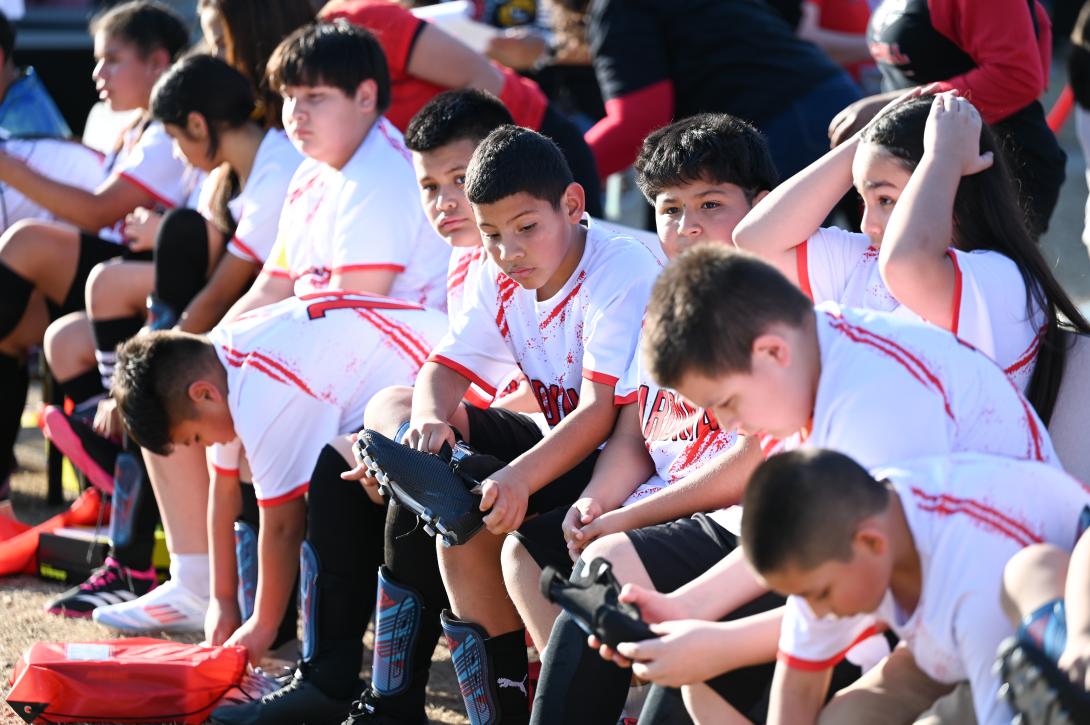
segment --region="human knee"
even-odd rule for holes
[[[524,583],[524,573],[527,566],[535,563],[527,550],[515,536],[506,536],[501,549],[501,564],[505,580],[510,588],[514,584]],[[534,584],[536,588],[536,579]]]
[[[610,562],[615,575],[622,582],[627,580],[634,564],[640,564],[634,548],[628,536],[623,533],[615,533],[595,540],[584,549],[581,557],[585,562],[590,562],[597,558],[603,558]]]
[[[1058,547],[1048,544],[1034,544],[1023,549],[1013,556],[1005,566],[1001,594],[1003,608],[1010,619],[1017,621],[1041,605],[1063,596],[1064,586],[1070,556]]]
[[[119,316],[112,308],[116,303],[116,289],[122,269],[121,265],[118,261],[112,260],[94,265],[88,276],[85,286],[85,307],[90,316],[99,318]]]
[[[377,431],[385,435],[392,435],[403,422],[409,418],[411,411],[413,387],[407,386],[392,386],[382,390],[373,396],[366,407],[364,417],[364,427]]]

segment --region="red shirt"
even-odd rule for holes
[[[385,115],[399,130],[404,131],[413,115],[437,94],[448,89],[409,74],[408,67],[417,38],[425,22],[390,0],[333,0],[322,9],[320,16],[323,20],[343,18],[372,32],[380,43],[386,56],[391,80],[391,104]],[[504,74],[504,84],[500,97],[518,125],[536,130],[540,129],[548,101],[537,84],[504,66],[493,63]]]

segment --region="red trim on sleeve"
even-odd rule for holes
[[[795,247],[796,261],[796,272],[798,279],[798,285],[807,296],[813,301],[814,297],[810,283],[808,267],[808,239]]]
[[[406,268],[402,265],[381,263],[379,264],[356,264],[340,266],[332,268],[331,274],[360,271],[392,271],[396,273],[404,272]]]
[[[238,468],[225,468],[215,464],[212,464],[212,468],[216,474],[226,476],[238,477],[240,472]]]
[[[280,278],[291,279],[292,275],[287,271],[282,269],[264,267],[259,274]]]
[[[614,402],[615,407],[619,407],[637,402],[638,398],[638,391],[632,391],[625,395],[615,395]]]
[[[585,139],[595,158],[599,175],[605,177],[627,167],[633,162],[644,139],[651,131],[670,122],[674,112],[674,88],[671,81],[663,80],[642,89],[605,101],[606,116],[585,133]]]
[[[243,254],[247,258],[251,261],[261,264],[265,261],[260,258],[252,248],[246,244],[236,235],[230,241],[228,246],[229,252],[231,246],[237,247]]]
[[[619,381],[619,377],[597,372],[592,370],[584,369],[582,373],[582,377],[593,382],[613,386]]]
[[[433,362],[444,366],[462,375],[478,385],[483,390],[487,393],[495,396],[496,392],[496,388],[485,381],[479,376],[464,366],[457,362],[441,355],[436,354],[432,354],[428,357],[427,362]]]
[[[117,172],[115,176],[128,182],[153,197],[158,203],[167,208],[173,208],[177,206],[176,203],[166,199],[157,193],[144,183],[132,176],[123,172]]]
[[[812,672],[830,669],[841,661],[852,648],[864,640],[883,631],[878,625],[871,625],[857,636],[851,643],[832,657],[818,661],[802,659],[779,650],[777,654],[777,659],[786,665],[795,669]]]
[[[1009,376],[1014,374],[1034,361],[1038,353],[1041,341],[1047,330],[1047,326],[1043,326],[1038,332],[1031,341],[1030,344],[1020,357],[1012,365],[1005,369],[1005,373]]]
[[[955,281],[952,306],[951,325],[951,332],[956,335],[958,334],[960,318],[960,309],[962,300],[963,280],[963,276],[954,250],[948,248],[947,255],[953,264],[955,275]]]
[[[463,400],[477,408],[486,409],[490,407],[494,399],[495,398],[486,398],[486,396],[481,394],[475,387],[470,387],[463,397]]]
[[[284,504],[303,496],[308,492],[309,486],[309,480],[288,492],[279,496],[267,499],[258,499],[257,503],[259,507],[266,508]]]

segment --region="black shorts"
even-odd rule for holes
[[[560,525],[568,509],[579,498],[590,479],[598,454],[597,449],[573,468],[529,497],[526,521],[514,534],[540,566],[552,565],[570,572],[571,562]],[[469,423],[469,441],[472,449],[510,462],[537,444],[544,436],[537,424],[529,416],[499,408],[482,409],[465,405]]]
[[[85,310],[85,289],[88,278],[93,268],[100,263],[119,257],[128,260],[151,261],[153,257],[152,251],[132,252],[127,246],[109,241],[87,232],[79,231],[79,247],[77,265],[74,278],[63,301],[59,304],[47,298],[47,305],[51,320],[55,320],[68,313]]]

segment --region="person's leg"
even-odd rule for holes
[[[115,364],[117,346],[137,333],[144,322],[145,299],[153,284],[154,270],[151,264],[146,262],[112,262],[96,265],[89,275],[86,286],[86,306],[90,320],[94,339],[95,355],[104,388],[108,389]]]
[[[735,725],[748,724],[750,721],[704,683],[682,687],[682,694],[686,708],[694,721],[698,725]]]
[[[1063,597],[1070,558],[1069,554],[1058,547],[1048,544],[1035,544],[1023,549],[1012,557],[1005,567],[1000,598],[1004,611],[1014,626],[1019,626],[1025,617]]]
[[[573,122],[557,110],[550,104],[544,115],[540,132],[555,141],[565,156],[574,178],[585,190],[587,213],[596,218],[602,218],[603,214],[601,181],[594,158],[584,138],[583,134]]]
[[[64,316],[50,324],[44,335],[43,349],[52,374],[57,383],[66,394],[65,385],[89,371],[95,371],[94,343],[90,323],[85,313],[75,312]],[[77,396],[72,400],[81,402],[86,396]]]
[[[549,602],[541,595],[539,584],[542,569],[516,537],[506,537],[501,551],[501,567],[507,591],[520,615],[539,653],[544,654],[554,622],[561,612],[560,608]]]
[[[154,285],[154,294],[158,301],[166,305],[176,319],[203,287],[210,273],[210,267],[220,251],[211,249],[211,236],[208,232],[208,222],[197,211],[190,209],[175,209],[166,213],[162,218],[155,242],[154,263],[155,272]]]
[[[10,494],[10,477],[16,466],[14,448],[21,426],[21,419],[26,400],[29,381],[26,352],[32,345],[41,340],[49,322],[45,301],[40,293],[34,292],[31,296],[23,315],[14,329],[0,343],[0,503],[6,502]]]

